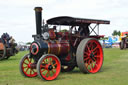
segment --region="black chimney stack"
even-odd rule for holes
[[[41,31],[42,21],[42,7],[35,7],[34,11],[35,10],[36,25],[36,33],[37,35],[41,35]]]

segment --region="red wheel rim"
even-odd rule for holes
[[[22,69],[24,74],[28,77],[33,77],[37,76],[37,74],[36,69],[32,69],[30,65],[35,62],[34,61],[33,59],[28,57],[29,56],[26,56],[22,63]]]
[[[40,65],[40,72],[42,77],[46,80],[53,80],[59,75],[61,67],[59,60],[57,58],[53,56],[46,56],[42,61]]]
[[[101,46],[99,42],[95,40],[90,40],[86,45],[84,51],[84,61],[86,69],[91,73],[95,73],[99,71],[102,65],[103,61],[103,51]]]
[[[35,43],[34,43],[30,46],[30,50],[33,55],[36,55],[39,51],[39,46]],[[36,48],[36,52],[33,52],[32,47],[33,46],[37,47]]]

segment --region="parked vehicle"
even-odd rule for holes
[[[0,60],[7,59],[11,56],[14,56],[17,52],[18,54],[18,51],[16,47],[17,46],[17,42],[16,44],[15,41],[11,35],[10,37],[8,33],[3,33],[3,34],[0,39]]]
[[[120,49],[122,50],[128,48],[128,32],[123,32],[122,31],[121,36]]]
[[[73,70],[76,66],[77,67],[84,73],[94,73],[98,72],[101,68],[103,63],[103,50],[101,45],[98,40],[99,38],[104,37],[99,35],[93,30],[97,27],[99,30],[99,25],[102,24],[108,24],[111,22],[109,21],[103,20],[87,19],[81,18],[77,18],[66,16],[62,16],[56,17],[49,19],[45,22],[48,22],[42,26],[42,19],[41,17],[42,9],[41,7],[37,7],[35,8],[36,18],[36,35],[33,35],[34,40],[30,47],[30,52],[24,56],[22,58],[20,62],[20,71],[23,76],[30,77],[34,77],[38,75],[39,75],[41,79],[48,80],[52,80],[56,79],[60,72],[60,71],[64,72],[68,72]],[[63,27],[67,27],[69,28],[68,31],[62,32],[60,32],[57,28]],[[91,24],[95,24],[95,28],[91,27]],[[90,35],[93,31],[95,34],[96,35]],[[90,28],[91,30],[91,31],[89,30]]]

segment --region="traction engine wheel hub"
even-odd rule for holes
[[[31,68],[31,63],[29,63],[28,66],[28,68]]]
[[[95,61],[94,58],[95,57],[93,53],[92,54],[91,52],[90,57],[93,61]]]
[[[52,70],[53,68],[52,64],[51,66],[50,64],[48,67],[48,70]]]

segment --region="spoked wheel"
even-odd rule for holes
[[[103,63],[103,52],[102,47],[99,42],[95,39],[91,38],[87,38],[89,39],[85,39],[81,41],[77,49],[77,53],[76,56],[77,54],[76,60],[77,58],[77,64],[80,69],[83,73],[94,73],[98,72],[101,68]]]
[[[56,79],[59,74],[61,69],[61,65],[60,61],[55,55],[47,54],[45,55],[43,55],[39,60],[37,64],[37,71],[38,75],[42,78],[41,79],[49,80],[53,80]]]
[[[31,58],[28,57],[31,55],[28,54],[26,55],[21,59],[20,64],[20,71],[23,76],[28,77],[33,77],[37,76],[36,68],[36,64],[34,64],[34,60]]]
[[[124,44],[123,39],[120,43],[120,49],[123,50],[124,48]]]
[[[6,57],[3,58],[7,59],[9,58],[14,55],[11,53],[13,53],[12,50],[13,52],[12,48],[5,48],[7,49],[7,53]],[[8,49],[9,49],[9,50],[8,51]]]
[[[61,72],[68,72],[72,71],[75,67],[74,65],[70,66],[66,66],[62,65],[61,68]]]
[[[6,48],[4,44],[2,43],[0,43],[0,60],[4,59],[6,55]]]

